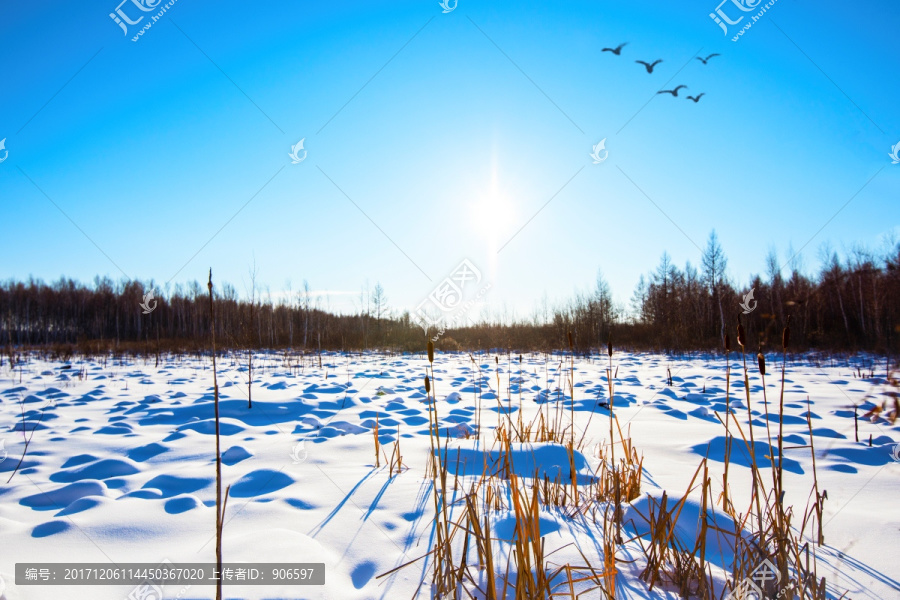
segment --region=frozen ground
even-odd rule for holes
[[[412,598],[427,567],[423,560],[380,580],[376,576],[426,553],[431,539],[430,480],[423,476],[429,449],[427,404],[423,382],[427,362],[423,356],[324,355],[322,369],[315,361],[290,370],[278,354],[258,355],[254,365],[253,409],[247,410],[246,368],[229,356],[219,360],[224,484],[232,484],[224,535],[224,559],[233,562],[325,562],[327,571],[325,587],[226,587],[227,598],[322,598],[337,599]],[[9,599],[127,599],[135,586],[73,587],[16,587],[13,574],[15,562],[214,562],[215,489],[212,374],[209,359],[164,358],[157,369],[153,360],[46,362],[32,359],[12,372],[4,365],[0,381],[0,459],[0,528],[0,597]],[[785,405],[786,444],[807,445],[806,400],[811,400],[819,486],[828,492],[824,516],[826,545],[819,550],[819,575],[827,577],[830,597],[900,599],[900,465],[891,454],[900,437],[900,422],[859,420],[859,442],[854,441],[854,404],[863,412],[886,399],[885,359],[876,359],[873,377],[867,377],[872,356],[833,361],[805,357],[788,364]],[[616,415],[644,460],[643,493],[681,498],[702,457],[709,455],[714,486],[720,479],[723,428],[713,413],[725,408],[725,365],[722,356],[669,357],[647,354],[616,354]],[[475,431],[477,387],[481,384],[482,426],[486,435],[497,421],[497,368],[493,355],[477,355],[482,377],[467,355],[439,354],[434,365],[440,422],[454,437],[449,449],[463,457],[478,451],[474,439],[456,439],[464,430]],[[571,400],[559,391],[566,376],[559,356],[525,355],[521,364],[501,354],[499,368],[501,407],[515,412],[521,401],[526,421],[540,409]],[[606,359],[575,360],[575,419],[587,442],[578,470],[586,478],[597,464],[589,449],[607,441]],[[601,563],[597,533],[587,521],[571,520],[548,509],[540,518],[549,549],[575,541],[592,562]],[[802,514],[810,491],[812,466],[809,449],[786,450],[785,501]],[[676,594],[656,589],[651,595],[636,577],[642,566],[633,543],[619,557],[639,560],[623,566],[618,598],[676,598]],[[372,428],[378,413],[382,443],[389,454],[399,430],[406,471],[390,480],[384,462],[375,469]],[[746,457],[736,454],[730,475],[736,499],[748,498],[749,480]],[[760,376],[753,361],[750,378],[758,442],[765,429]],[[532,464],[550,473],[569,468],[555,447],[536,450]],[[167,586],[165,598],[211,598],[214,588]],[[732,404],[747,420],[738,361],[732,361]],[[770,355],[766,389],[771,407],[780,390],[780,364]],[[23,454],[22,405],[27,432],[37,427],[22,466],[9,484],[5,482]],[[495,536],[512,535],[511,517],[496,514]],[[583,561],[571,545],[552,557],[555,562]],[[422,584],[419,598],[429,598],[429,588]],[[725,556],[714,567],[728,567]],[[670,368],[673,386],[665,385]]]

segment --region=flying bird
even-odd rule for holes
[[[678,91],[683,88],[687,88],[687,86],[685,85],[679,85],[672,90],[660,90],[657,94],[669,93],[673,95],[673,97],[677,97],[678,95]]]
[[[687,96],[687,99],[691,100],[695,103],[699,102],[700,98],[706,93],[701,93],[696,96]]]
[[[709,60],[714,57],[719,56],[721,55],[717,53],[712,53],[714,54],[711,54],[705,58],[699,57],[695,57],[698,59],[697,60],[701,61],[705,66]]]
[[[638,60],[634,62],[644,65],[648,73],[652,74],[654,67],[658,64],[663,62],[661,58],[652,63],[648,63],[644,61]]]
[[[603,52],[609,51],[616,55],[620,55],[622,50],[624,46],[628,44],[628,42],[626,42],[621,44],[617,47],[613,49],[614,48],[603,48],[602,51]]]

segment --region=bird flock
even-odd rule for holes
[[[652,74],[656,66],[664,61],[661,59],[657,59],[651,63],[641,60],[636,60],[635,63],[643,65],[648,74]],[[659,90],[656,94],[670,94],[674,97],[678,97],[679,90],[688,88],[687,85],[681,84],[670,90]],[[628,45],[628,41],[619,45],[615,48],[603,48],[601,52],[610,52],[617,56],[621,56],[623,48]],[[721,55],[717,53],[713,53],[705,57],[694,57],[706,66],[711,59]],[[688,95],[684,97],[696,103],[706,94],[703,92],[694,96]]]

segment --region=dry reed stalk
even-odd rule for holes
[[[647,559],[647,565],[638,577],[648,583],[651,591],[658,582],[664,585],[667,581],[676,584],[684,597],[689,597],[698,589],[705,589],[703,570],[697,562],[696,553],[700,552],[701,560],[705,560],[705,529],[701,526],[702,536],[698,535],[698,539],[694,546],[694,551],[689,553],[685,547],[675,535],[677,521],[702,468],[705,472],[702,486],[705,506],[705,497],[708,492],[708,473],[705,457],[696,471],[682,499],[669,510],[667,493],[664,492],[659,504],[648,494],[648,515],[638,514],[649,524],[650,540],[649,546],[644,546],[642,539],[638,538]]]
[[[400,441],[401,437],[400,432],[400,427],[398,422],[397,429],[397,440],[394,445],[394,450],[392,454],[390,466],[390,478],[392,478],[394,473],[394,466],[396,463],[396,471],[398,475],[402,472],[403,467],[401,450],[400,449]]]
[[[375,427],[373,431],[374,437],[374,449],[376,461],[375,467],[380,468],[379,453],[380,444],[379,439],[379,416],[376,412],[376,422]]]
[[[426,375],[424,381],[427,401],[429,405],[429,438],[431,446],[431,452],[429,458],[429,462],[431,466],[432,486],[432,494],[435,512],[434,519],[434,526],[436,538],[436,542],[433,551],[435,553],[433,581],[438,583],[440,576],[440,554],[442,550],[442,543],[441,545],[442,534],[440,522],[441,514],[441,504],[438,493],[438,476],[440,469],[440,456],[439,452],[435,452],[435,436],[434,432],[435,428],[434,417],[432,407],[430,377]]]
[[[473,373],[473,394],[477,407],[477,413],[476,426],[478,430],[479,442],[481,438],[481,400],[480,396],[481,374],[480,367],[475,360],[473,355],[470,352],[469,356],[472,363],[478,369],[479,377],[477,390],[474,384],[474,370]]]
[[[39,418],[33,429],[31,431],[30,436],[27,432],[26,423],[26,414],[24,408],[25,398],[21,398],[20,407],[23,438],[25,443],[24,444],[23,452],[16,466],[11,473],[6,483],[8,484],[18,471],[22,464],[27,453],[27,451],[35,432],[41,424],[46,410],[50,403],[46,404],[41,410]]]
[[[432,442],[432,450],[436,458],[433,482],[435,509],[436,543],[434,584],[438,593],[450,593],[453,567],[450,529],[446,498],[447,484],[446,456],[442,456],[440,441],[440,425],[437,407],[436,390],[432,394],[431,381],[434,377],[433,365],[434,359],[434,342],[430,340],[427,344],[427,355],[431,371],[431,379],[426,375],[426,391],[433,414],[433,429],[430,435]]]
[[[569,460],[570,471],[572,490],[572,497],[574,498],[576,509],[578,505],[578,494],[577,473],[575,465],[574,453],[575,451],[574,446],[570,443],[567,447],[566,446]]]
[[[743,367],[745,395],[747,403],[748,419],[748,426],[750,437],[750,445],[749,449],[752,466],[753,486],[753,496],[755,499],[757,511],[759,518],[759,529],[762,530],[762,511],[760,499],[760,491],[762,487],[755,455],[755,444],[753,428],[753,419],[751,405],[748,371],[746,361],[746,339],[745,330],[738,317],[737,338],[738,343],[741,347],[741,351]]]
[[[778,474],[778,481],[777,490],[780,496],[783,490],[782,480],[783,468],[782,454],[783,446],[783,423],[784,401],[785,368],[786,358],[786,354],[790,341],[790,317],[789,315],[783,332],[782,339],[783,360],[782,358],[782,381],[779,405],[779,424],[778,447],[779,451]]]
[[[614,440],[613,427],[613,403],[614,401],[612,375],[612,356],[613,352],[612,347],[611,340],[608,339],[607,350],[609,361],[609,367],[607,374],[609,393],[609,400],[608,404],[609,408],[610,444],[611,461],[615,466]]]
[[[571,418],[571,438],[570,442],[574,447],[575,428],[575,424],[574,395],[575,397],[574,388],[574,347],[570,354],[570,361],[569,382],[570,396]]]
[[[523,425],[522,421],[523,415],[522,413],[523,409],[523,398],[522,389],[524,381],[522,370],[522,364],[523,358],[520,353],[518,357],[519,367],[518,384],[517,384],[519,396],[519,413],[518,417],[519,421],[519,427],[521,431]]]
[[[768,403],[767,398],[765,377],[766,373],[765,355],[760,351],[757,355],[757,359],[758,367],[762,383],[763,395],[763,404],[765,412],[766,428],[769,451],[768,456],[771,466],[771,474],[776,495],[778,495],[778,483],[777,472],[771,437],[770,424],[770,417],[768,409]]]
[[[603,516],[603,541],[602,546],[603,554],[604,582],[607,593],[607,597],[614,599],[616,596],[616,585],[618,573],[616,563],[616,550],[613,532],[610,522],[607,508],[602,512]]]
[[[827,491],[820,495],[817,477],[816,460],[813,435],[811,424],[811,405],[808,395],[807,400],[807,421],[810,440],[810,449],[812,462],[814,481],[815,504],[814,507],[817,518],[817,541],[818,545],[824,545],[824,536],[822,519],[822,515],[824,507],[824,500],[827,499]],[[805,530],[805,519],[802,529]]]
[[[217,572],[221,573],[222,567],[222,543],[224,507],[222,501],[221,476],[220,429],[219,406],[219,393],[217,380],[215,332],[216,328],[213,298],[213,288],[211,267],[209,271],[208,287],[211,327],[212,353],[212,367],[214,383],[214,404],[216,451],[216,552]],[[222,600],[222,579],[217,577],[216,592],[216,600]]]
[[[724,346],[726,361],[726,419],[724,424],[726,432],[725,439],[723,481],[723,490],[720,497],[724,511],[729,514],[733,514],[734,508],[729,497],[728,474],[729,469],[732,444],[732,437],[730,431],[729,425],[731,409],[730,406],[730,353],[731,349],[730,336],[726,333],[724,339]]]
[[[700,512],[702,520],[697,540],[691,558],[698,560],[698,568],[699,576],[697,577],[698,587],[696,591],[699,596],[703,597],[707,596],[707,579],[703,576],[706,557],[706,544],[707,534],[709,527],[707,518],[708,504],[707,499],[712,495],[711,488],[711,480],[708,475],[708,463],[704,462],[704,470]]]
[[[782,378],[779,403],[778,457],[777,471],[773,464],[774,492],[776,499],[777,530],[779,534],[776,543],[776,555],[778,559],[777,564],[783,581],[788,581],[788,561],[785,555],[788,544],[789,531],[785,531],[785,522],[783,478],[783,426],[784,404],[785,367],[786,351],[789,343],[790,333],[789,325],[790,321],[789,315],[782,336]],[[812,435],[810,431],[810,443],[812,444]],[[761,368],[764,372],[764,361]]]

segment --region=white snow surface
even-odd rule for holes
[[[325,562],[325,586],[225,586],[225,598],[359,600],[430,597],[430,564],[424,559],[382,578],[377,576],[427,553],[432,542],[431,480],[424,475],[430,449],[424,376],[429,363],[423,355],[329,354],[298,369],[286,366],[281,353],[259,353],[254,360],[253,407],[248,410],[245,354],[218,358],[223,486],[232,485],[225,517],[223,552],[225,562]],[[43,361],[31,356],[25,365],[0,372],[0,599],[134,599],[134,586],[16,586],[15,562],[160,563],[215,562],[215,424],[210,357],[164,357],[157,368],[154,359]],[[827,577],[829,598],[900,599],[900,464],[892,451],[900,439],[900,423],[859,419],[857,443],[853,415],[889,398],[884,358],[869,356],[834,359],[807,354],[790,359],[785,373],[785,446],[808,445],[807,398],[811,409],[819,487],[828,491],[824,515],[826,544],[817,550],[819,576]],[[725,409],[725,358],[706,354],[680,355],[614,354],[616,417],[644,460],[642,496],[625,511],[633,533],[643,534],[648,495],[680,500],[703,456],[708,456],[715,494],[720,491],[724,428],[717,418]],[[558,355],[509,355],[476,354],[477,368],[466,354],[437,354],[433,382],[442,430],[450,433],[449,464],[461,480],[474,477],[496,449],[463,437],[476,431],[477,389],[480,385],[482,433],[490,440],[500,412],[523,410],[525,421],[558,402],[573,414],[585,447],[575,458],[579,479],[590,479],[598,464],[595,447],[608,442],[607,357],[574,358],[575,402],[566,394],[569,360]],[[554,564],[584,564],[578,549],[596,566],[602,564],[600,530],[592,521],[544,506],[540,527]],[[770,355],[765,387],[768,405],[762,403],[762,382],[754,362],[749,371],[758,460],[767,454],[765,409],[775,430],[781,379],[780,356]],[[813,471],[809,448],[785,450],[785,502],[795,506],[795,524],[806,509]],[[674,590],[656,587],[650,592],[637,576],[645,564],[636,541],[622,547],[619,581],[618,598],[678,598]],[[567,454],[554,444],[519,445],[517,465],[523,475],[569,473]],[[399,431],[402,456],[409,469],[391,479],[384,460],[375,468],[373,430],[377,415],[382,446],[389,456]],[[749,461],[736,445],[729,477],[736,505],[749,498]],[[721,590],[734,549],[726,541],[710,539],[710,562]],[[741,364],[732,353],[731,397],[745,432],[748,425]],[[165,598],[213,598],[213,586],[165,586]],[[492,527],[502,551],[514,533],[514,515],[499,511]],[[701,510],[697,501],[688,501],[678,531],[693,541]],[[22,456],[26,436],[33,436],[18,472],[6,483]]]

